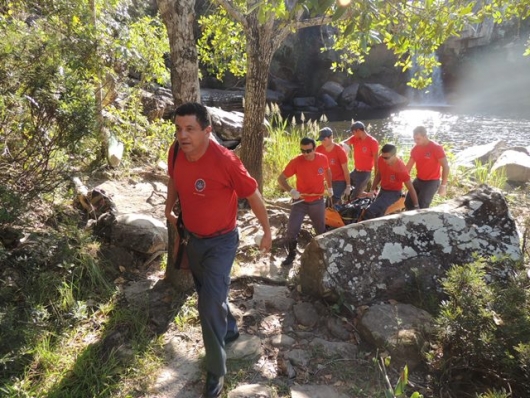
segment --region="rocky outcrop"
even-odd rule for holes
[[[506,256],[518,261],[522,256],[515,222],[511,216],[503,195],[487,186],[483,186],[463,197],[433,208],[417,211],[413,211],[348,225],[313,238],[301,258],[300,280],[303,292],[317,296],[336,299],[340,296],[353,305],[367,304],[387,299],[393,299],[408,303],[407,288],[413,285],[421,286],[434,294],[442,292],[440,280],[451,266],[474,262],[474,254],[486,258]],[[503,278],[505,270],[499,265],[491,269],[490,278]]]

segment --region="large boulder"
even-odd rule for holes
[[[321,87],[320,92],[322,94],[326,94],[330,96],[334,101],[337,101],[344,89],[344,87],[340,84],[336,82],[332,81],[328,81]]]
[[[451,266],[474,262],[474,255],[490,258],[494,256],[507,256],[518,261],[522,256],[516,224],[510,214],[504,195],[484,185],[463,197],[429,209],[413,211],[348,225],[331,231],[313,238],[306,248],[301,258],[300,280],[303,292],[319,297],[334,299],[342,297],[354,305],[368,304],[390,298],[403,302],[410,302],[410,290],[419,286],[437,295],[442,291],[440,280]],[[498,278],[506,277],[505,270],[498,264],[491,272],[491,277]]]
[[[243,113],[236,111],[229,112],[219,108],[206,106],[209,112],[212,124],[212,128],[216,135],[223,141],[231,141],[233,140],[240,141],[241,137],[243,122]]]
[[[497,140],[486,144],[474,146],[465,149],[456,155],[453,161],[453,165],[456,167],[471,168],[475,167],[477,163],[485,164],[494,162],[506,147],[506,142],[502,140]]]
[[[360,86],[359,83],[355,83],[346,87],[342,92],[338,100],[339,104],[340,104],[347,108],[353,108],[355,105],[356,100],[358,91]]]
[[[530,181],[530,155],[526,152],[526,148],[521,148],[525,150],[512,149],[504,151],[493,165],[491,171],[494,172],[502,172],[508,181],[523,183]]]
[[[376,109],[400,107],[408,104],[409,100],[405,97],[399,94],[393,90],[381,84],[363,84],[358,88],[357,100],[361,101]]]

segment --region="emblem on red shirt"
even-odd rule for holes
[[[202,179],[197,179],[195,183],[195,188],[197,192],[201,192],[205,189],[206,185],[205,181]]]

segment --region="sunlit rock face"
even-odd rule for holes
[[[348,225],[315,237],[306,248],[302,256],[300,275],[303,292],[320,297],[335,299],[341,296],[354,305],[367,304],[390,298],[406,302],[420,290],[442,296],[441,280],[452,265],[460,265],[473,262],[476,255],[486,258],[507,256],[511,259],[518,260],[522,257],[516,225],[510,213],[503,195],[487,186],[483,186],[463,197],[429,209],[413,211]],[[508,266],[499,263],[492,266],[488,277],[503,278],[509,271]]]

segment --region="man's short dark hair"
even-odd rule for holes
[[[381,150],[382,153],[388,153],[392,155],[394,155],[397,153],[397,149],[395,145],[390,143],[388,143],[384,145]]]
[[[316,146],[316,141],[314,139],[307,137],[301,138],[300,145],[307,145],[312,144],[312,147],[315,148]]]
[[[427,136],[427,132],[425,127],[423,126],[418,126],[413,130],[413,134],[416,135],[418,134],[423,136]]]
[[[350,128],[350,131],[360,130],[365,131],[365,127],[364,123],[360,122],[361,121],[357,121],[353,123]]]
[[[174,113],[173,120],[175,120],[177,116],[182,116],[195,115],[198,123],[203,130],[211,124],[209,115],[208,111],[206,107],[199,103],[193,102],[189,102],[181,105],[176,109]]]

